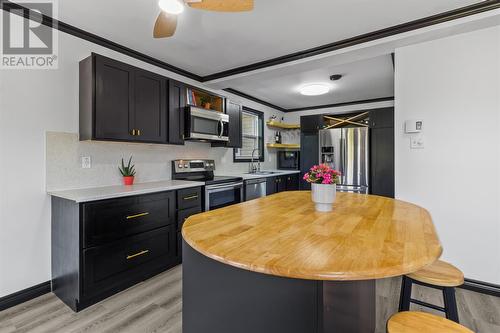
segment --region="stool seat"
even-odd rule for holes
[[[459,269],[452,265],[446,262],[439,260],[423,268],[416,272],[406,275],[414,280],[432,285],[444,287],[456,287],[462,285],[464,282],[464,275]]]
[[[406,311],[397,313],[390,318],[387,325],[387,333],[423,333],[428,332],[451,333],[474,333],[474,332],[463,326],[447,319],[442,317],[427,313],[414,311]]]

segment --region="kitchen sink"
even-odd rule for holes
[[[279,173],[280,172],[268,171],[259,171],[255,172],[249,172],[246,174],[261,175],[266,175]]]

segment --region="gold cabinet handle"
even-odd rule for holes
[[[140,136],[141,135],[141,131],[140,130],[136,130],[137,132],[137,136]]]
[[[191,195],[193,196],[188,196],[183,198],[183,200],[188,200],[197,199],[198,197],[198,195]]]
[[[146,254],[150,251],[148,250],[143,250],[139,252],[131,255],[129,255],[125,258],[128,260],[129,260],[136,257]]]
[[[135,136],[136,134],[136,130],[134,129],[132,129],[130,133],[131,133],[132,136]]]
[[[149,215],[149,212],[145,212],[143,213],[132,215],[130,215],[126,217],[127,220],[136,218],[145,216]]]

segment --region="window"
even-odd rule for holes
[[[255,161],[264,161],[264,147],[263,136],[264,128],[263,113],[243,106],[242,115],[242,148],[234,149],[233,158],[233,162],[250,162],[252,158],[252,152]]]

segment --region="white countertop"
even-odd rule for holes
[[[74,201],[78,203],[129,196],[180,189],[201,186],[205,186],[204,182],[187,181],[177,180],[165,180],[167,181],[162,181],[139,183],[129,186],[122,185],[99,187],[78,189],[58,191],[48,191],[48,194],[54,196]]]
[[[273,177],[292,174],[297,174],[301,172],[298,170],[261,170],[264,172],[274,172],[271,174],[253,174],[238,172],[223,172],[217,173],[217,176],[232,176],[241,177],[245,180],[249,179],[253,179],[264,178]]]

